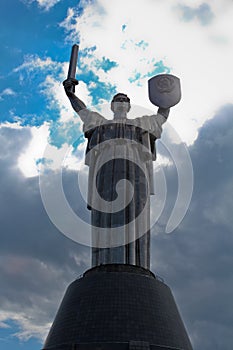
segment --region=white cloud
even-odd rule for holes
[[[68,169],[78,171],[84,168],[84,157],[86,145],[86,142],[80,144],[77,150],[73,153],[73,148],[70,144],[65,143],[59,148],[50,144],[48,140],[49,138],[49,124],[45,123],[40,127],[31,127],[30,129],[32,136],[31,140],[28,145],[25,151],[21,153],[18,159],[18,167],[25,177],[31,177],[38,176],[38,174],[49,169],[54,171],[58,170],[59,171],[64,167]],[[76,123],[73,127],[77,127],[79,130],[80,124]],[[65,123],[63,128],[66,129]],[[46,162],[44,164],[43,158]]]
[[[7,329],[5,328],[10,328],[10,326],[9,325],[5,323],[0,321],[0,328],[2,328]]]
[[[49,125],[46,123],[39,127],[34,127],[30,128],[32,136],[32,138],[25,152],[24,152],[19,156],[18,161],[18,166],[21,171],[24,175],[24,176],[29,177],[37,176],[38,174],[38,167],[36,163],[37,160],[43,157],[43,154],[46,146],[48,142],[49,129]]]
[[[52,60],[50,57],[46,57],[45,59],[41,59],[41,58],[35,55],[26,55],[25,58],[24,63],[21,65],[13,69],[13,72],[17,72],[27,69],[29,72],[34,70],[35,69],[44,69],[48,67],[57,67],[58,65],[61,66],[61,63],[60,63],[53,61]]]
[[[12,335],[16,337],[23,341],[26,341],[34,337],[43,341],[46,333],[47,333],[51,325],[50,323],[39,325],[36,324],[36,320],[32,320],[32,315],[30,316],[22,312],[23,313],[7,312],[9,311],[3,312],[5,311],[1,312],[0,319],[1,319],[6,322],[6,321],[10,320],[13,321],[19,326],[20,330]],[[7,324],[4,323],[4,322],[0,322],[0,325],[3,325],[3,328],[7,328]],[[39,310],[36,311],[39,312]]]
[[[41,165],[36,163],[38,160],[43,158],[45,154],[46,146],[48,151],[52,156],[52,162],[45,165],[53,170],[60,169],[61,164],[70,169],[79,169],[82,167],[84,150],[86,143],[79,146],[78,150],[74,156],[72,152],[73,148],[66,143],[59,149],[53,145],[49,145],[49,138],[51,130],[53,130],[53,125],[50,123],[45,123],[39,127],[30,127],[32,138],[25,151],[18,157],[18,166],[25,177],[30,177],[37,176],[40,171]],[[43,94],[45,94],[49,102],[49,108],[58,107],[60,115],[59,118],[59,135],[64,135],[69,132],[70,129],[76,127],[78,132],[82,130],[82,125],[79,118],[75,114],[65,93],[60,79],[57,80],[52,76],[48,74],[45,80],[41,87]],[[87,103],[87,100],[91,106],[91,99],[88,93],[87,86],[80,81],[79,90]],[[20,121],[15,123],[3,123],[0,127],[9,127],[15,129],[21,129]],[[36,59],[36,61],[30,61],[36,67],[45,67],[48,65]],[[26,61],[19,69],[31,66]],[[64,64],[64,70],[67,71],[67,64]],[[78,153],[81,153],[82,158],[78,157]],[[69,149],[69,153],[65,154],[67,149]],[[49,60],[49,65],[54,63]],[[71,121],[73,125],[69,125]],[[74,143],[77,140],[73,140]],[[65,158],[60,159],[65,156]]]
[[[38,3],[40,7],[46,8],[44,9],[46,10],[48,10],[52,7],[59,2],[61,1],[59,0],[37,0]]]
[[[4,97],[5,96],[11,96],[16,94],[14,90],[10,88],[6,88],[1,92],[0,93],[0,102]]]
[[[172,110],[170,121],[184,141],[190,144],[195,140],[200,126],[208,119],[212,118],[216,110],[222,105],[231,101],[233,97],[231,83],[233,77],[230,69],[233,59],[233,53],[231,48],[232,40],[232,23],[233,9],[230,1],[225,0],[224,4],[217,1],[206,1],[215,17],[209,25],[204,27],[194,21],[187,23],[180,20],[176,9],[178,2],[168,1],[164,2],[147,0],[109,2],[105,0],[100,0],[93,4],[88,4],[80,17],[76,16],[74,9],[70,9],[67,17],[61,25],[66,28],[70,40],[75,41],[80,33],[80,50],[96,45],[97,49],[94,53],[97,59],[105,56],[117,62],[119,66],[106,73],[101,70],[94,71],[103,80],[116,84],[118,90],[127,92],[132,98],[132,102],[154,109],[147,99],[147,79],[141,80],[142,86],[131,84],[128,80],[136,71],[142,74],[149,71],[152,67],[151,63],[153,59],[157,61],[161,60],[172,69],[172,73],[181,78],[183,99],[180,104]],[[135,45],[142,40],[149,44],[145,50]],[[223,37],[227,44],[221,44],[221,49],[214,38]],[[199,6],[203,1],[195,1],[192,6]],[[89,69],[95,69],[90,65],[90,59],[86,59]],[[127,24],[126,30],[122,31],[122,24]],[[181,3],[191,6],[189,0]],[[125,51],[122,47],[123,43],[126,47]]]
[[[30,3],[37,2],[38,6],[47,11],[55,5],[61,1],[62,0],[21,0],[25,3],[32,4]]]
[[[9,122],[5,122],[0,124],[0,129],[3,128],[8,127],[6,128],[15,129],[20,129],[25,128],[21,125],[20,121],[13,123]]]
[[[24,71],[28,74],[37,69],[45,71],[51,68],[60,68],[61,73],[56,76],[56,78],[50,74],[47,75],[43,83],[40,85],[41,93],[45,95],[48,100],[48,108],[58,108],[60,114],[59,116],[60,132],[67,133],[69,121],[73,121],[79,130],[81,130],[82,126],[79,122],[79,120],[75,114],[65,93],[61,82],[67,74],[68,68],[68,63],[60,63],[53,61],[49,57],[42,59],[36,56],[31,55],[26,57],[23,64],[14,69],[14,72]],[[18,165],[24,176],[29,177],[37,176],[41,166],[36,163],[39,159],[43,158],[45,149],[48,145],[48,141],[50,132],[53,127],[48,122],[39,127],[30,127],[32,138],[26,150],[20,156],[18,160]],[[63,148],[58,150],[55,146],[51,146],[54,158],[50,168],[57,169],[57,159],[60,159],[60,155],[63,154]],[[87,103],[91,104],[91,99],[86,86],[82,81],[78,87],[78,88]],[[69,156],[69,162],[66,158],[66,166],[73,168],[75,163],[77,166],[77,161],[74,156]],[[21,128],[19,119],[19,122],[1,124],[1,127]],[[2,95],[7,95],[15,93],[10,89],[5,89],[2,93]],[[14,120],[18,120],[16,116]]]

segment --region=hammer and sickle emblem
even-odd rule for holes
[[[157,88],[159,92],[163,93],[167,92],[171,92],[174,88],[175,83],[173,78],[169,76],[163,76],[158,79],[156,83],[157,83]]]

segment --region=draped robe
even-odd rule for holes
[[[91,211],[92,237],[92,267],[102,264],[119,263],[138,265],[150,269],[150,195],[154,194],[152,162],[156,159],[155,140],[161,136],[162,125],[167,119],[160,114],[131,119],[107,120],[98,113],[83,109],[78,113],[84,123],[83,130],[88,142],[86,152],[85,163],[89,166],[88,189],[88,207]],[[113,208],[118,198],[118,207]]]

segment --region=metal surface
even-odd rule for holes
[[[70,58],[69,68],[67,76],[67,79],[71,79],[69,78],[75,79],[76,75],[76,71],[78,56],[79,46],[76,44],[75,43],[72,47]],[[75,90],[75,86],[72,87],[73,93]]]
[[[76,44],[75,43],[72,47],[72,51],[71,52],[69,68],[68,72],[67,79],[72,78],[76,79],[75,78],[76,74],[76,70],[78,57],[79,46]]]
[[[155,105],[159,107],[165,108],[169,108],[175,105],[180,101],[181,97],[181,92],[180,79],[177,77],[173,75],[167,74],[163,74],[152,77],[148,82],[149,96],[150,101]]]

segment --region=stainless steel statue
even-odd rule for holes
[[[83,129],[85,136],[88,140],[85,163],[89,166],[88,193],[88,207],[91,211],[92,237],[92,266],[103,264],[120,263],[137,265],[150,269],[150,194],[154,194],[153,183],[153,171],[152,162],[156,159],[155,140],[161,137],[162,126],[166,121],[171,107],[180,101],[180,90],[179,79],[171,75],[165,74],[154,77],[149,80],[149,97],[152,103],[159,107],[157,114],[133,119],[126,119],[131,106],[129,97],[123,93],[119,93],[112,98],[111,109],[113,113],[113,120],[108,120],[98,113],[90,110],[85,105],[75,94],[75,85],[79,84],[75,77],[75,70],[77,62],[78,46],[73,45],[68,76],[63,83],[65,90],[73,108],[79,115],[83,123]]]

